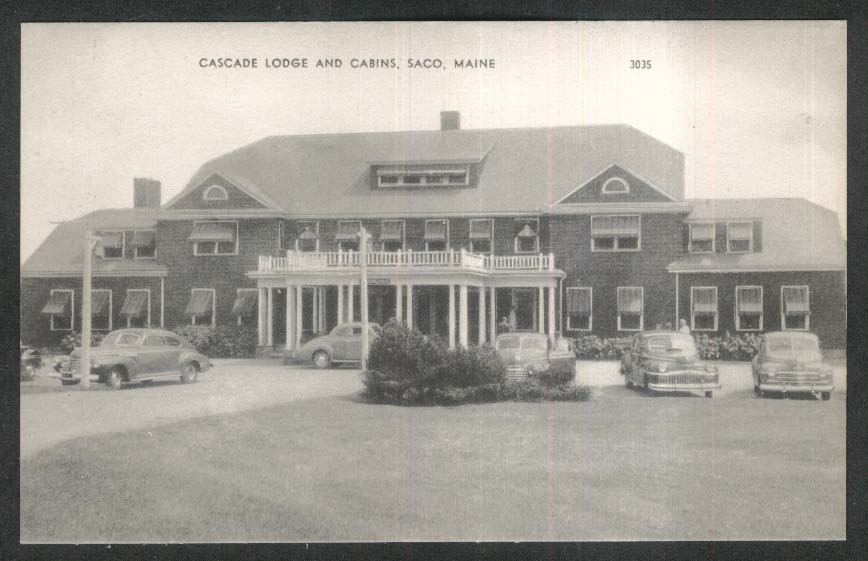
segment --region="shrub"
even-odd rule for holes
[[[749,361],[757,354],[761,343],[761,335],[752,333],[734,334],[727,332],[722,336],[713,336],[703,333],[694,334],[697,350],[701,360],[720,360]],[[577,358],[587,360],[613,360],[620,359],[626,349],[630,346],[631,338],[601,338],[595,335],[587,335],[575,338],[574,345]]]
[[[60,343],[60,346],[63,352],[69,354],[77,347],[81,346],[82,339],[80,331],[74,333],[70,333],[63,337]],[[91,334],[91,346],[97,346],[105,338],[105,333],[92,331]]]
[[[544,372],[530,374],[530,378],[535,380],[544,386],[549,387],[554,387],[573,382],[576,375],[575,370],[569,363],[557,363]]]
[[[193,345],[199,352],[208,356],[210,351],[210,334],[212,330],[210,326],[198,325],[184,325],[175,328],[174,332],[182,338]]]
[[[437,382],[439,386],[448,386],[464,388],[495,384],[501,384],[505,382],[506,368],[501,358],[493,348],[487,345],[478,347],[458,348],[445,354],[445,361],[436,371]]]
[[[579,386],[572,382],[553,386],[546,386],[533,379],[529,379],[524,381],[503,386],[502,398],[518,401],[539,401],[543,400],[556,401],[586,401],[590,399],[591,393],[589,388],[585,386]]]
[[[577,358],[588,360],[613,360],[620,359],[624,353],[630,346],[632,339],[631,337],[608,338],[601,338],[595,335],[578,336],[574,341],[574,346]]]
[[[208,326],[185,325],[177,327],[174,332],[189,342],[201,353],[212,358],[251,358],[255,356],[257,338],[256,327],[228,324],[212,328]]]

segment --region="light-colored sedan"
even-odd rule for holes
[[[296,361],[311,362],[318,368],[328,368],[334,364],[360,363],[362,355],[362,326],[361,322],[338,324],[328,335],[317,337],[307,342],[292,353],[291,359]],[[379,336],[381,332],[381,327],[373,322],[368,324],[369,343]]]

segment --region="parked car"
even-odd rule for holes
[[[794,393],[808,393],[819,394],[822,400],[829,400],[834,387],[833,380],[833,371],[831,367],[823,364],[817,336],[811,333],[801,332],[772,332],[764,335],[760,349],[752,362],[752,374],[755,392],[763,398],[767,392]]]
[[[90,350],[90,380],[106,384],[110,389],[119,389],[123,384],[179,377],[182,384],[195,382],[199,373],[209,370],[212,366],[208,358],[196,350],[194,346],[176,334],[158,329],[123,329],[109,332],[99,345]],[[65,385],[78,384],[81,379],[81,348],[76,348],[69,356],[54,367],[59,371],[61,382]]]
[[[494,347],[507,366],[507,380],[512,381],[522,381],[533,375],[539,375],[552,370],[563,370],[575,375],[576,357],[571,342],[567,339],[560,339],[554,342],[545,334],[526,332],[510,332],[501,334],[496,337]]]
[[[619,372],[625,377],[625,386],[630,388],[635,385],[650,391],[702,391],[706,397],[711,398],[714,391],[721,388],[717,368],[713,365],[700,361],[693,337],[689,334],[669,331],[651,331],[639,333],[635,336],[630,347],[623,355]]]
[[[35,377],[36,373],[42,366],[42,358],[39,351],[27,345],[20,343],[20,381],[32,381]]]
[[[353,322],[336,325],[329,334],[317,337],[308,341],[292,353],[291,360],[306,362],[313,362],[314,366],[321,369],[330,367],[334,364],[360,363],[362,356],[362,322]],[[381,327],[374,323],[368,323],[369,344],[382,333]]]

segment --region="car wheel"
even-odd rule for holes
[[[316,368],[321,369],[329,368],[331,365],[331,359],[326,351],[322,350],[315,352],[312,358],[314,364]]]
[[[830,400],[831,394],[831,392],[821,392],[821,398],[823,401],[827,401]]]
[[[117,390],[121,388],[123,381],[123,376],[122,371],[119,367],[115,367],[106,375],[105,380],[105,385],[109,388],[113,390]]]
[[[625,387],[629,389],[633,387],[633,383],[630,379],[628,375],[629,374],[624,373],[625,383]]]
[[[713,391],[705,391],[704,395],[705,395],[706,398],[712,398],[713,396]]]
[[[649,392],[649,386],[648,375],[644,373],[643,380],[643,388],[645,392]]]
[[[186,363],[182,368],[181,379],[181,384],[189,384],[195,382],[197,378],[198,374],[198,369],[195,363]]]

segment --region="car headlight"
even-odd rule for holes
[[[709,373],[715,373],[717,372],[717,368],[713,365],[707,364],[705,366],[705,371]]]
[[[540,363],[530,363],[527,368],[528,372],[532,374],[537,374],[545,372],[547,369],[547,365]]]

